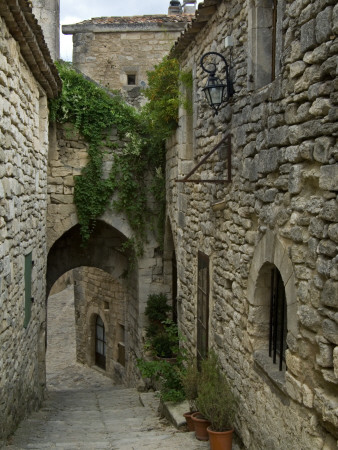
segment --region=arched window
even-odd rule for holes
[[[95,331],[95,364],[105,370],[106,368],[106,340],[104,323],[99,315],[96,316]]]

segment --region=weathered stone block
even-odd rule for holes
[[[257,168],[258,172],[263,173],[267,173],[275,171],[277,169],[278,165],[279,158],[278,153],[278,149],[276,148],[272,148],[270,149],[261,151],[257,156]]]
[[[319,355],[316,356],[316,363],[322,367],[332,367],[333,363],[333,348],[331,344],[325,339],[321,337],[317,337],[317,342],[319,349]]]
[[[333,25],[332,30],[337,36],[338,34],[338,4],[336,4],[333,9],[333,15],[332,19]]]
[[[318,43],[322,43],[329,40],[330,36],[332,33],[332,26],[331,28],[332,20],[332,6],[329,6],[326,8],[318,14],[316,18],[315,33],[316,39]]]
[[[322,323],[323,336],[330,342],[335,343],[333,344],[338,345],[338,324],[332,320],[328,319],[325,319]]]
[[[301,51],[304,53],[309,50],[315,47],[316,45],[315,25],[316,25],[315,19],[311,19],[301,27],[300,34]]]
[[[337,243],[338,243],[338,224],[330,224],[328,227],[328,234],[329,238]]]
[[[314,102],[309,110],[309,113],[315,116],[323,116],[327,115],[332,105],[329,99],[319,98],[317,98]]]
[[[296,62],[291,64],[290,67],[290,78],[295,78],[301,75],[304,71],[306,67],[306,64],[302,61],[296,61]]]
[[[334,373],[337,379],[338,377],[338,346],[336,346],[333,351],[333,359],[334,369]]]
[[[336,201],[334,200],[330,200],[326,202],[325,203],[321,212],[320,216],[322,219],[327,220],[332,222],[336,222],[338,215],[338,205]]]
[[[338,165],[336,164],[334,165],[322,166],[320,169],[319,187],[323,189],[328,190],[337,191],[338,189]]]

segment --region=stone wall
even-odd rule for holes
[[[192,348],[196,347],[197,317],[197,263],[199,250],[210,257],[209,346],[216,350],[240,400],[235,426],[239,441],[244,449],[335,449],[337,445],[338,324],[337,219],[338,215],[337,194],[338,185],[337,116],[338,6],[331,0],[279,1],[280,27],[278,36],[281,58],[275,80],[258,89],[254,85],[248,51],[252,47],[249,16],[265,2],[211,1],[204,3],[219,8],[193,40],[185,39],[186,45],[177,47],[183,69],[192,69],[194,78],[194,111],[192,119],[182,109],[179,129],[168,144],[167,161],[168,214],[171,225],[177,258],[179,313],[180,327]],[[215,116],[201,94],[207,77],[198,65],[202,55],[209,51],[219,51],[230,61],[229,49],[224,49],[224,36],[234,37],[233,59],[236,95]],[[287,336],[286,367],[280,373],[267,355],[269,295],[267,269],[278,267],[284,284],[287,306]],[[210,183],[177,183],[176,179],[184,176],[228,133],[231,137],[232,159],[231,164],[232,182],[223,185]],[[199,168],[192,178],[227,179],[226,147],[223,147]],[[188,135],[188,120],[194,121],[193,137]]]
[[[0,203],[0,389],[0,443],[11,432],[28,411],[36,409],[42,399],[45,382],[44,352],[45,348],[45,286],[46,264],[46,226],[45,215],[47,199],[48,112],[46,95],[28,68],[20,52],[19,46],[10,33],[0,13]],[[25,257],[31,253],[34,266],[28,265],[32,276],[25,282]],[[27,309],[25,315],[25,293],[31,281],[30,297],[26,302]]]

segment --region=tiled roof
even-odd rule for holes
[[[147,15],[139,16],[103,17],[91,18],[93,19],[82,21],[76,25],[89,24],[99,25],[112,24],[122,25],[129,24],[151,24],[174,23],[183,23],[190,22],[194,16],[190,14],[182,14],[178,15]]]
[[[180,37],[179,37],[170,53],[171,55],[176,57],[183,53],[184,51],[190,44],[195,38],[196,35],[201,31],[211,18],[216,11],[218,7],[223,0],[204,0],[204,2],[199,4],[196,12],[192,19]]]
[[[11,34],[18,43],[23,57],[37,81],[41,84],[49,98],[56,97],[61,89],[61,82],[56,68],[53,62],[41,28],[32,12],[31,4],[25,0],[9,1],[11,0],[0,0],[0,14],[4,19]]]

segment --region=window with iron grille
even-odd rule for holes
[[[285,365],[285,351],[287,347],[286,341],[287,331],[287,311],[285,290],[282,278],[279,270],[274,266],[271,271],[271,284],[270,307],[269,345],[269,356],[273,358],[273,363],[279,365],[279,371],[283,370],[283,362]]]
[[[208,333],[209,311],[209,257],[202,252],[198,252],[198,272],[197,295],[197,358],[199,362],[206,357],[208,352]]]
[[[27,328],[28,325],[31,317],[31,310],[32,302],[33,300],[31,295],[32,287],[32,269],[34,262],[33,264],[32,257],[32,252],[28,253],[30,254],[25,255],[24,269],[25,295],[25,303],[24,328]]]

